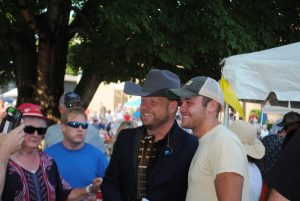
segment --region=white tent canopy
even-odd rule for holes
[[[256,52],[228,57],[222,60],[221,64],[224,65],[222,71],[222,75],[229,83],[236,95],[238,99],[245,100],[266,100],[268,96],[273,91],[279,101],[300,101],[300,42],[266,50]]]
[[[263,107],[262,110],[263,112],[268,113],[281,114],[285,114],[292,111],[297,112],[300,114],[300,109],[292,108],[288,108],[286,107],[276,106],[267,105]]]

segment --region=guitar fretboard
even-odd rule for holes
[[[140,199],[146,196],[146,191],[147,173],[147,169],[149,161],[150,160],[152,156],[152,152],[154,137],[152,136],[145,136],[140,142],[138,160],[139,160],[137,180],[137,199]]]

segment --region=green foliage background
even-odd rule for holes
[[[20,95],[20,101],[29,100],[35,96],[39,97],[34,101],[45,100],[52,100],[56,102],[63,89],[63,73],[76,74],[81,71],[83,76],[76,90],[88,104],[95,90],[85,86],[97,86],[102,82],[108,82],[141,79],[152,68],[162,68],[171,70],[179,75],[183,82],[196,75],[210,76],[216,79],[220,79],[221,69],[219,62],[224,58],[232,55],[260,50],[300,41],[300,0],[294,0],[187,0],[133,0],[129,1],[119,0],[110,1],[92,0],[48,0],[32,1],[20,0],[16,1],[2,0],[0,4],[0,84],[10,80],[16,80]],[[52,51],[54,46],[65,55],[51,54],[40,57],[41,43],[47,41],[43,44]],[[62,26],[65,19],[67,19],[67,26]],[[52,103],[45,107],[56,107]],[[66,41],[69,46],[64,50]],[[43,64],[39,69],[37,64]],[[44,90],[48,93],[39,93]],[[36,85],[42,86],[36,89]]]

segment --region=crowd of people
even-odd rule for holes
[[[150,69],[142,86],[129,81],[125,83],[124,92],[129,95],[142,97],[140,107],[132,116],[125,112],[121,120],[117,123],[109,110],[107,112],[102,104],[98,115],[90,121],[83,108],[79,96],[73,92],[64,93],[59,100],[60,122],[49,127],[47,117],[42,114],[40,106],[32,103],[23,103],[17,106],[22,113],[22,120],[19,126],[6,134],[0,133],[0,201],[20,200],[60,201],[69,200],[142,201],[212,201],[216,200],[229,201],[273,201],[300,200],[299,181],[299,166],[300,114],[293,112],[286,113],[283,118],[274,123],[269,132],[265,126],[260,133],[254,124],[255,118],[254,114],[250,115],[249,121],[239,120],[232,121],[228,128],[220,123],[218,117],[224,105],[223,93],[218,82],[210,77],[198,76],[191,79],[182,86],[179,77],[169,70]],[[180,111],[180,123],[176,120]],[[103,132],[108,135],[107,139],[103,136]],[[44,146],[40,146],[43,140]]]
[[[8,149],[3,151],[0,155],[3,160],[1,164],[1,200],[5,201],[18,200],[82,200],[92,196],[90,193],[95,193],[99,190],[103,175],[95,175],[89,182],[88,186],[73,187],[60,174],[63,170],[62,166],[64,162],[57,161],[44,152],[39,150],[38,147],[47,130],[47,123],[48,119],[42,113],[39,106],[31,103],[24,103],[18,106],[18,110],[23,112],[21,125],[10,132],[6,134],[1,134],[1,151],[4,146]],[[73,139],[77,136],[80,129],[73,133]],[[81,139],[85,139],[83,130]],[[82,174],[77,172],[72,177]],[[6,141],[11,147],[6,147]]]

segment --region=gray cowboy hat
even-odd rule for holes
[[[180,86],[180,81],[179,77],[175,74],[167,70],[152,69],[148,72],[143,88],[139,85],[129,81],[125,82],[124,90],[124,94],[125,93],[129,95],[142,96],[151,96],[166,97],[166,93],[165,95],[166,90],[173,88],[179,88]]]

